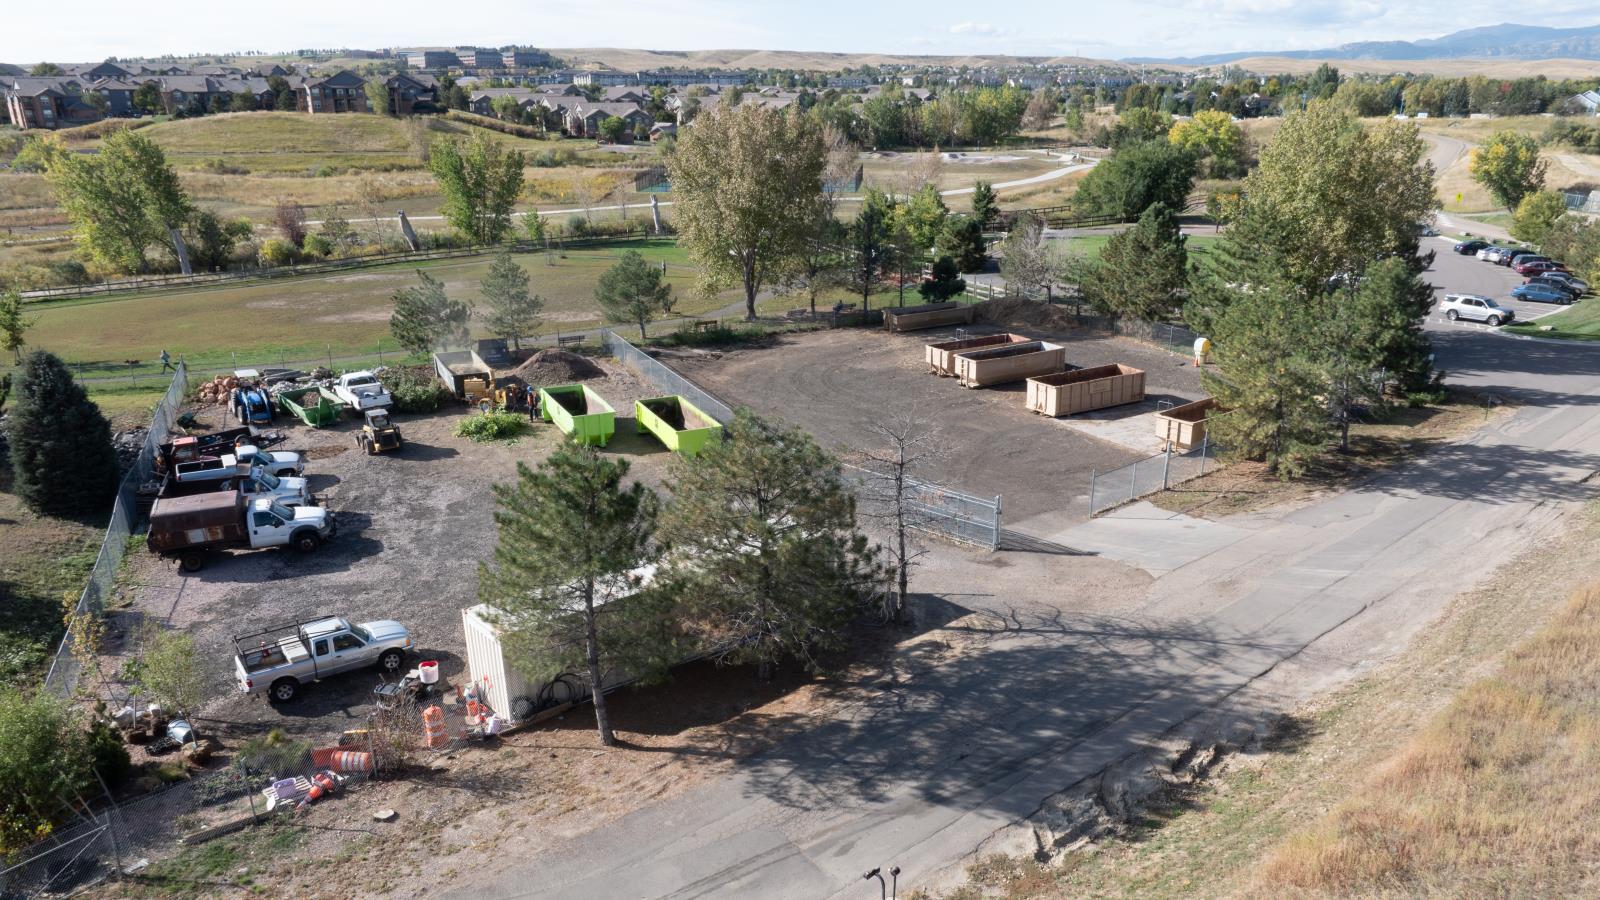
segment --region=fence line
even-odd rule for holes
[[[113,591],[116,577],[139,514],[137,496],[138,486],[152,478],[157,448],[169,439],[188,389],[187,368],[180,359],[166,393],[156,405],[148,434],[136,460],[120,481],[107,529],[93,569],[69,620],[67,630],[52,661],[44,683],[44,690],[60,697],[68,697],[76,690],[82,673],[74,646],[74,633],[87,616],[100,616]]]
[[[160,276],[61,288],[46,288],[21,292],[24,301],[41,302],[174,287],[200,287],[240,280],[284,278],[403,263],[478,256],[507,250],[520,253],[551,252],[602,246],[615,242],[638,241],[664,237],[647,228],[615,235],[553,240],[546,245],[524,240],[500,244],[418,251],[391,252],[280,267],[258,267],[234,271]]]
[[[1164,451],[1113,470],[1092,472],[1089,496],[1089,514],[1091,518],[1099,514],[1204,475],[1208,470],[1217,468],[1220,448],[1210,440],[1209,428],[1198,446],[1185,451],[1177,451],[1169,444]]]
[[[984,498],[908,478],[911,495],[908,506],[920,529],[961,542],[992,549],[998,548],[1001,530],[1001,497]],[[731,407],[659,361],[651,357],[609,329],[603,329],[602,341],[606,351],[660,390],[681,395],[717,421],[726,424],[735,417]],[[859,493],[869,479],[880,476],[870,471],[853,465],[844,465],[846,477]]]

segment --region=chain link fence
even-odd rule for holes
[[[74,651],[74,634],[81,633],[85,617],[100,615],[112,593],[117,575],[139,515],[138,487],[153,477],[157,448],[169,440],[188,389],[187,368],[180,360],[165,394],[155,407],[150,427],[143,446],[134,462],[120,482],[105,536],[88,580],[74,610],[45,680],[44,690],[59,697],[68,697],[77,689],[82,673],[78,656]]]
[[[999,545],[1001,526],[1001,497],[985,498],[918,481],[909,481],[912,491],[910,505],[919,528],[961,542],[995,550]],[[608,329],[602,332],[603,345],[611,355],[636,372],[641,378],[667,393],[680,395],[724,425],[734,418],[733,410],[723,402]],[[847,480],[858,490],[875,474],[848,464],[844,469]]]
[[[1208,428],[1199,445],[1188,450],[1177,449],[1169,445],[1165,451],[1116,469],[1092,473],[1089,497],[1089,516],[1094,516],[1201,476],[1219,467],[1218,456],[1220,449],[1211,439]],[[1208,422],[1220,417],[1212,416]]]

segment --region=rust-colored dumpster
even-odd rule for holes
[[[1215,399],[1209,397],[1167,409],[1157,414],[1155,427],[1156,433],[1167,445],[1179,449],[1186,450],[1199,445],[1205,439],[1207,418],[1215,412],[1222,412]]]
[[[1017,381],[1031,377],[1061,372],[1065,365],[1065,350],[1063,346],[1040,341],[1027,342],[956,352],[954,364],[955,373],[959,383],[965,387],[975,388]]]
[[[945,377],[955,376],[954,360],[955,354],[962,351],[1018,343],[1025,343],[1034,339],[1014,334],[997,334],[925,344],[925,357],[930,373]]]
[[[950,302],[886,308],[882,310],[885,330],[891,332],[904,332],[955,324],[969,324],[974,321],[976,306]]]
[[[1026,408],[1034,412],[1053,417],[1058,417],[1141,401],[1144,397],[1145,372],[1123,364],[1109,364],[1060,373],[1029,378],[1027,384]]]

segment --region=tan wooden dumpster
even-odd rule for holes
[[[954,366],[958,382],[969,389],[1017,381],[1030,377],[1061,372],[1065,365],[1065,350],[1063,346],[1040,341],[1021,343],[956,352]]]
[[[1145,372],[1123,364],[1110,364],[1054,374],[1029,378],[1027,384],[1026,408],[1034,412],[1053,417],[1058,417],[1141,401],[1144,397]]]
[[[1215,411],[1219,412],[1215,398],[1206,398],[1174,407],[1157,414],[1155,432],[1166,444],[1176,448],[1186,450],[1199,445],[1205,438],[1207,418]]]
[[[938,342],[925,345],[925,357],[930,373],[945,377],[953,377],[955,373],[954,355],[960,351],[1011,344],[1027,343],[1033,339],[1018,334],[996,334],[990,335]]]
[[[938,303],[912,306],[883,308],[884,329],[890,332],[904,332],[955,324],[971,324],[975,317],[975,306],[955,303]]]

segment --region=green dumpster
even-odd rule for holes
[[[693,457],[709,442],[720,438],[722,426],[678,394],[635,401],[634,410],[638,434],[652,433],[669,449],[687,457]]]
[[[615,411],[600,395],[584,385],[572,384],[542,388],[539,393],[543,418],[553,423],[564,433],[573,437],[581,444],[605,446],[615,431]]]
[[[316,427],[333,424],[338,421],[347,404],[326,388],[320,387],[310,387],[280,392],[277,396],[280,410],[296,416],[309,426]]]

